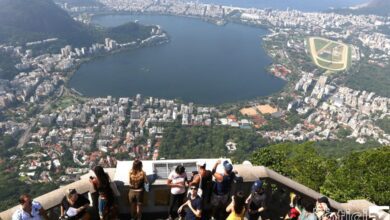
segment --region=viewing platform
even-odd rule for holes
[[[254,166],[248,162],[241,164],[234,164],[233,167],[239,177],[242,177],[243,182],[233,184],[232,191],[243,190],[248,196],[253,182],[259,178],[266,183],[265,188],[268,198],[272,200],[269,208],[271,212],[275,211],[276,215],[273,219],[279,219],[286,206],[288,211],[289,197],[291,191],[304,198],[310,199],[314,202],[323,195],[274,171],[263,166]],[[146,173],[151,183],[150,192],[145,193],[143,209],[143,219],[164,219],[168,217],[168,211],[170,191],[167,185],[167,178],[170,172],[179,164],[183,165],[186,169],[188,176],[197,169],[196,162],[201,160],[206,162],[206,168],[210,169],[218,159],[185,159],[181,160],[165,160],[143,161],[143,168]],[[94,174],[91,170],[90,173],[84,175],[77,181],[40,196],[36,198],[48,212],[51,219],[58,219],[59,210],[59,206],[64,196],[65,189],[75,188],[78,193],[87,195],[95,191],[89,181],[89,177]],[[390,220],[390,214],[383,211],[378,207],[366,200],[352,200],[345,203],[340,203],[329,198],[331,207],[346,216],[356,216],[348,219],[367,219]],[[120,197],[116,198],[119,209],[119,219],[129,219],[130,213],[130,205],[128,199],[129,184],[128,183],[128,175],[133,161],[118,161],[116,168],[108,168],[104,170],[110,175],[111,180],[115,182],[120,193]],[[0,219],[5,220],[11,219],[12,215],[19,206],[14,207],[0,213]],[[19,195],[15,195],[16,202]]]

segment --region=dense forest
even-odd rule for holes
[[[246,159],[248,155],[248,152],[252,152],[257,149],[267,145],[267,141],[257,134],[254,130],[248,129],[231,128],[223,126],[203,127],[182,127],[180,124],[176,123],[165,130],[164,138],[160,148],[160,157],[171,158],[202,158],[229,157],[235,161],[242,161]],[[225,145],[229,140],[237,144],[237,150],[230,153]]]
[[[390,90],[387,88],[390,88],[390,76],[389,78],[390,70],[389,65],[383,68],[372,64],[362,63],[361,67],[357,73],[351,74],[347,76],[346,81],[347,86],[353,89],[370,91],[374,92],[378,95],[386,97],[390,97]]]
[[[354,152],[340,159],[336,160],[332,158],[321,156],[315,148],[314,143],[308,142],[303,144],[285,143],[271,146],[257,150],[251,157],[251,161],[253,164],[266,166],[303,184],[330,197],[335,200],[341,202],[347,202],[347,200],[360,199],[366,199],[379,205],[385,205],[390,203],[390,192],[388,188],[390,181],[390,168],[385,161],[390,161],[390,147],[381,147],[358,152]]]

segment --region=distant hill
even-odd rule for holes
[[[129,22],[115,27],[104,29],[103,32],[104,37],[108,37],[115,40],[120,43],[124,43],[138,40],[139,39],[144,39],[150,36],[151,32],[152,26],[146,26],[133,22]]]
[[[92,35],[84,25],[75,21],[64,11],[58,7],[55,3],[50,0],[0,0],[0,42],[5,42],[9,41],[16,42],[22,42],[34,40],[40,40],[46,37],[57,37],[75,45],[90,43],[93,39]]]
[[[379,15],[386,16],[390,15],[390,0],[373,0],[365,7],[363,7],[357,10],[361,12],[361,13],[368,14],[375,14]]]
[[[339,13],[346,14],[344,13],[361,14],[371,14],[383,16],[390,16],[390,0],[372,0],[363,6],[353,9],[338,9],[334,10],[334,12]]]
[[[75,47],[88,46],[97,42],[103,43],[106,37],[116,40],[120,43],[129,42],[140,39],[144,39],[150,36],[153,26],[146,26],[131,22],[112,28],[106,28],[95,26],[88,26],[76,21],[65,11],[60,8],[51,0],[0,0],[0,44],[5,43],[9,43],[13,45],[23,45],[28,42],[50,38],[59,38],[60,40],[42,47],[37,45],[33,52],[39,54],[49,52],[58,53],[60,48],[68,44]],[[0,53],[0,79],[12,79],[17,72],[14,66],[14,60],[6,55]]]
[[[382,7],[390,7],[390,1],[388,0],[373,0],[369,3],[368,7],[377,7],[375,8]]]
[[[59,46],[66,44],[70,44],[77,47],[82,46],[88,46],[96,42],[103,42],[105,37],[109,37],[120,42],[128,42],[137,39],[143,39],[149,37],[153,26],[145,26],[131,22],[125,24],[114,28],[105,28],[86,25],[76,21],[65,11],[60,8],[51,0],[0,0],[0,43],[5,42],[18,43],[22,44],[29,41],[41,40],[54,37],[59,38],[61,43]]]

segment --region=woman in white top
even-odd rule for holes
[[[171,194],[169,212],[169,217],[170,219],[174,219],[178,217],[178,216],[177,212],[180,205],[183,204],[186,193],[186,189],[187,177],[185,170],[185,169],[182,165],[178,165],[174,171],[172,171],[168,177],[167,184],[171,189]]]

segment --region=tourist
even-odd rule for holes
[[[175,169],[175,170],[170,173],[168,177],[167,184],[171,189],[171,194],[169,210],[169,219],[174,219],[178,217],[178,209],[181,204],[183,204],[185,198],[186,192],[186,188],[187,176],[185,170],[185,169],[182,165],[178,165]]]
[[[267,198],[266,194],[262,186],[263,186],[263,182],[260,180],[256,180],[252,186],[251,190],[251,194],[247,198],[246,202],[248,205],[248,210],[249,220],[256,220],[261,216],[261,220],[269,219],[268,215],[266,202]]]
[[[27,194],[24,194],[19,197],[19,203],[21,206],[20,208],[16,210],[12,217],[12,220],[39,220],[43,219],[47,220],[49,219],[46,212],[38,201],[32,200],[31,196]]]
[[[196,186],[199,188],[198,193],[202,200],[202,208],[203,206],[202,215],[202,219],[209,219],[211,214],[211,208],[210,204],[212,189],[212,173],[210,170],[206,170],[206,162],[204,161],[198,161],[197,164],[198,171],[197,172],[194,176],[189,184],[191,186]],[[202,191],[201,196],[200,194],[200,189]]]
[[[315,204],[307,199],[302,199],[302,204],[303,208],[300,215],[299,216],[298,220],[316,220],[318,219],[316,215],[313,213],[314,207],[315,209]]]
[[[188,199],[184,204],[179,207],[178,212],[180,216],[183,212],[183,208],[187,206],[188,207],[185,212],[185,219],[188,220],[196,220],[201,219],[202,213],[202,208],[201,199],[198,195],[197,193],[198,191],[198,187],[196,186],[191,186],[190,188],[191,192],[189,195]]]
[[[229,201],[231,188],[235,175],[233,171],[233,166],[227,160],[222,163],[224,170],[223,174],[216,172],[218,165],[221,164],[221,160],[218,160],[215,164],[212,170],[212,173],[215,179],[215,183],[214,188],[211,199],[211,203],[213,207],[213,215],[215,219],[226,219],[227,215],[225,211]]]
[[[141,219],[142,213],[142,207],[144,191],[145,184],[148,184],[148,182],[146,174],[142,169],[142,163],[140,160],[136,159],[133,162],[132,168],[129,174],[129,182],[130,186],[129,195],[129,200],[131,204],[131,213],[133,218],[136,219]]]
[[[94,172],[96,176],[97,177],[90,177],[90,181],[92,184],[94,188],[98,193],[98,210],[99,216],[101,220],[106,219],[108,219],[108,215],[111,211],[111,209],[113,206],[114,200],[114,196],[112,190],[110,186],[110,178],[107,173],[105,173],[103,168],[101,166],[97,166],[94,168]]]
[[[230,214],[227,219],[228,220],[244,220],[245,212],[246,211],[245,204],[245,197],[243,192],[242,191],[238,191],[232,198],[232,200],[231,202],[226,209],[226,212],[230,213]]]
[[[298,206],[298,202],[300,198],[300,197],[295,194],[296,193],[291,192],[290,195],[290,208],[284,219],[287,220],[298,220],[298,218],[301,213],[300,208]]]
[[[90,203],[88,199],[81,195],[77,193],[76,189],[67,189],[65,194],[66,194],[61,203],[61,217],[64,218],[72,220],[77,220],[79,219],[88,220],[90,219],[90,215],[87,211],[87,207],[88,208]]]
[[[331,207],[328,198],[323,196],[323,197],[318,198],[316,202],[315,213],[318,219],[325,220],[337,219],[336,218],[336,213],[332,212],[331,209]]]

